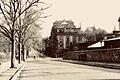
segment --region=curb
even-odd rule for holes
[[[109,64],[105,63],[97,63],[97,62],[93,64],[89,62],[80,62],[74,61],[70,61],[66,60],[68,61],[64,60],[59,60],[57,61],[63,62],[75,64],[80,64],[89,66],[100,67],[112,69],[120,69],[120,64],[113,64],[109,63],[111,64],[107,63]]]
[[[25,64],[25,62],[22,64],[21,65],[18,69],[19,70],[16,70],[12,77],[11,76],[9,80],[18,80],[19,74],[20,76],[21,71],[23,68]]]

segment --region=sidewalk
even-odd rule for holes
[[[10,68],[10,61],[8,62],[2,63],[0,67],[0,80],[16,80],[19,75],[20,72],[19,72],[23,66],[24,64],[24,62],[21,62],[21,64],[16,64],[16,66],[15,64],[16,68]]]
[[[10,61],[2,63],[1,62],[0,69],[0,75],[3,71],[4,72],[10,68]]]
[[[77,64],[81,64],[90,66],[101,67],[113,69],[120,69],[120,64],[116,63],[112,63],[98,62],[93,62],[81,61],[67,60],[58,60],[58,61],[70,63]]]

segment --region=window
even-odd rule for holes
[[[63,41],[60,41],[60,45],[59,43],[60,47],[63,47]]]
[[[63,47],[63,44],[60,44],[60,47]]]
[[[71,29],[71,32],[74,32],[74,29]]]
[[[73,43],[76,43],[76,36],[73,36]]]
[[[63,31],[64,30],[60,29],[59,32],[62,33]]]
[[[66,36],[66,43],[69,43],[70,39],[69,40],[69,36]]]

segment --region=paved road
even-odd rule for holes
[[[20,76],[20,80],[83,80],[92,79],[96,80],[97,79],[120,79],[120,70],[110,69],[103,68],[99,67],[95,67],[83,65],[73,64],[61,62],[55,61],[51,59],[47,59],[49,58],[45,59],[37,59],[35,60],[31,59],[25,64],[24,68],[21,73]]]

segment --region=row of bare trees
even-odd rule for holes
[[[36,33],[42,28],[40,28],[41,22],[41,18],[45,18],[48,16],[43,16],[43,14],[44,10],[48,9],[50,6],[45,3],[40,1],[41,0],[0,0],[0,15],[1,19],[0,26],[0,32],[4,34],[5,36],[9,38],[11,45],[11,68],[14,68],[15,66],[14,59],[15,61],[15,49],[18,49],[18,59],[20,64],[21,62],[21,51],[22,49],[23,59],[24,61],[24,47],[28,45],[26,44],[29,44],[29,40],[35,37]],[[15,45],[17,42],[18,48],[15,47]]]

